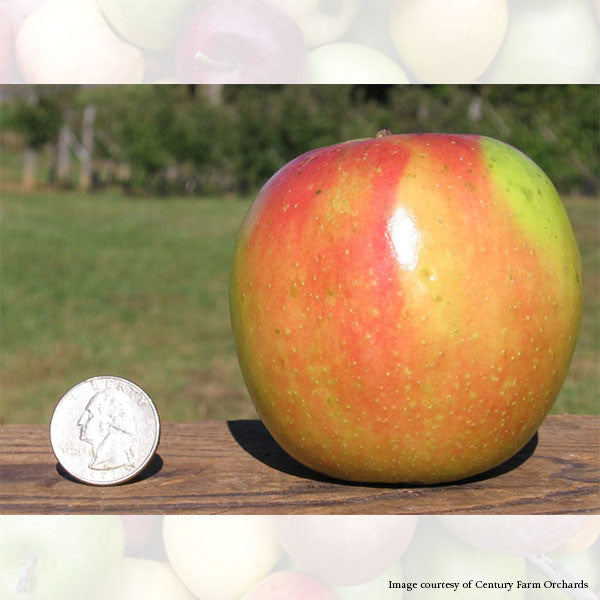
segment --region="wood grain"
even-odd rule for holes
[[[447,514],[571,514],[600,512],[600,416],[549,416],[536,435],[520,453],[493,471],[455,484],[423,487],[387,485],[353,484],[332,480],[307,469],[288,456],[274,441],[259,421],[165,423],[157,456],[136,480],[114,487],[93,487],[74,481],[59,468],[50,446],[48,427],[11,425],[0,427],[0,513],[82,513],[148,514],[165,513],[224,513],[263,514],[292,513],[381,514],[386,513]]]

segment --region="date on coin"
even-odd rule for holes
[[[62,467],[72,476],[85,483],[97,485],[112,485],[124,482],[138,475],[153,457],[159,442],[160,424],[157,411],[149,396],[135,384],[122,378],[113,376],[98,376],[81,382],[66,393],[55,408],[50,427],[51,444],[55,455]]]

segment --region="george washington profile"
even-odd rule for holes
[[[88,467],[95,470],[110,470],[122,467],[134,469],[134,443],[136,431],[136,424],[134,416],[136,412],[131,399],[121,391],[114,389],[105,389],[96,393],[88,403],[77,424],[80,428],[80,440],[91,445],[92,449],[92,459]]]

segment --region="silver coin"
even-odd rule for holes
[[[79,383],[65,394],[56,407],[51,421],[50,432],[51,443],[55,456],[66,471],[78,480],[95,485],[114,485],[128,480],[140,473],[153,457],[159,442],[160,424],[156,408],[146,393],[130,381],[114,376],[97,376]]]

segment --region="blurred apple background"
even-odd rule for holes
[[[600,8],[596,0],[399,0],[0,0],[0,83],[273,83],[475,83],[600,83]]]
[[[0,593],[3,598],[43,598],[47,600],[139,600],[347,600],[381,600],[385,598],[462,599],[558,600],[599,598],[600,578],[597,566],[600,555],[600,518],[596,516],[353,516],[244,516],[240,515],[174,516],[124,516],[0,516]]]
[[[237,419],[255,416],[238,368],[229,322],[228,281],[231,254],[237,230],[256,191],[283,164],[309,149],[358,137],[369,137],[385,127],[396,133],[422,131],[481,133],[511,143],[533,158],[551,178],[562,195],[574,227],[583,259],[585,299],[583,322],[571,370],[553,411],[559,413],[597,413],[600,394],[599,327],[600,270],[599,265],[599,90],[592,86],[160,86],[4,86],[0,105],[1,244],[1,362],[3,423],[48,423],[57,400],[78,381],[106,372],[133,380],[153,397],[163,420]]]

